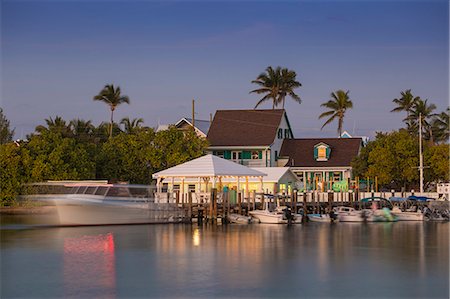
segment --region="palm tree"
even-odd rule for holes
[[[256,80],[250,81],[262,87],[251,91],[250,93],[265,94],[263,98],[261,98],[255,106],[255,109],[262,103],[268,100],[272,100],[272,110],[281,103],[284,110],[285,97],[289,96],[293,99],[299,103],[301,103],[300,97],[296,94],[295,95],[294,89],[299,87],[302,85],[296,79],[296,72],[288,69],[279,67],[279,66],[274,69],[270,66],[266,68],[265,72],[259,75]]]
[[[320,105],[330,110],[323,113],[319,116],[319,119],[325,117],[329,117],[327,121],[323,125],[321,128],[322,129],[336,118],[338,118],[338,128],[337,130],[340,137],[342,134],[342,129],[345,113],[347,109],[353,108],[353,104],[349,97],[349,91],[346,92],[342,90],[338,90],[330,94],[332,99]]]
[[[420,100],[420,97],[414,97],[412,93],[411,94],[411,89],[407,89],[407,90],[401,92],[401,97],[397,99],[397,98],[391,101],[397,105],[397,107],[390,111],[393,112],[400,112],[404,111],[407,112],[407,117],[405,118],[409,118],[410,114],[410,112],[416,101]],[[412,128],[412,123],[410,122],[406,122],[409,131],[411,126]]]
[[[113,84],[109,85],[105,85],[105,87],[101,90],[99,94],[94,97],[93,100],[100,101],[101,101],[109,105],[111,112],[111,117],[109,135],[110,139],[112,137],[113,129],[113,115],[114,111],[119,104],[125,103],[129,104],[129,97],[127,96],[122,96],[121,93],[120,87],[115,88]]]
[[[58,116],[56,116],[54,120],[50,116],[47,120],[46,118],[45,120],[47,127],[42,125],[38,125],[35,129],[35,131],[41,134],[45,132],[51,132],[55,133],[60,134],[64,137],[68,137],[72,136],[70,128],[66,123],[66,122],[62,117]]]
[[[127,117],[126,117],[121,120],[120,124],[124,125],[124,132],[128,134],[134,134],[141,128],[142,128],[141,124],[143,123],[143,119],[141,118],[136,118],[132,120],[131,120]]]
[[[450,115],[450,107],[448,107],[445,111],[440,113],[435,116],[431,124],[433,132],[433,136],[435,136],[436,141],[441,142],[448,142],[450,137],[450,125],[449,121]]]
[[[426,139],[433,143],[433,134],[432,130],[431,121],[436,114],[432,113],[437,107],[433,104],[428,104],[428,99],[424,100],[420,99],[421,98],[416,98],[413,105],[408,112],[409,116],[403,120],[408,124],[409,130],[412,133],[418,133],[419,125],[419,119],[420,117],[422,128],[422,134],[423,132]]]
[[[75,119],[71,121],[70,120],[69,126],[75,138],[79,140],[85,141],[89,140],[90,136],[92,136],[95,128],[91,121],[91,120],[86,121],[81,119]]]
[[[300,82],[296,81],[296,72],[291,70],[286,69],[288,68],[283,68],[281,71],[281,85],[279,98],[282,102],[282,108],[284,109],[285,102],[285,98],[288,94],[292,99],[300,104],[301,100],[299,96],[295,94],[294,89],[302,86]]]

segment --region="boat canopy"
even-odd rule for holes
[[[403,197],[390,197],[389,200],[391,201],[398,202],[402,201],[406,201],[407,199]]]
[[[368,198],[364,198],[359,201],[363,202],[378,201],[389,201],[385,198],[381,197],[366,197]]]
[[[429,198],[424,196],[410,196],[406,199],[411,200],[420,201],[424,201],[433,200],[433,198]]]

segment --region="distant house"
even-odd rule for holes
[[[199,120],[195,119],[194,121],[195,127],[195,132],[196,132],[198,136],[206,138],[207,135],[210,127],[210,121],[203,120]],[[185,130],[192,128],[193,124],[192,119],[190,118],[181,118],[175,125],[178,129]]]
[[[331,190],[336,182],[340,183],[350,178],[352,174],[352,170],[351,163],[352,159],[358,155],[362,146],[362,138],[309,138],[307,139],[285,139],[282,145],[278,162],[278,166],[288,166],[296,174],[305,190],[320,190],[324,191]]]
[[[203,120],[199,120],[195,119],[194,121],[195,127],[195,131],[198,136],[206,138],[206,137],[208,133],[211,122],[209,121]],[[192,123],[192,119],[190,118],[182,118],[173,125],[180,130],[186,130],[191,129],[193,125]],[[156,132],[157,132],[169,129],[170,125],[166,124],[161,124],[157,126]]]
[[[277,166],[277,162],[283,140],[294,138],[289,122],[288,118],[284,109],[260,110],[255,110],[217,110],[207,136],[210,145],[208,149],[210,153],[236,162],[251,167],[270,167]]]
[[[369,137],[365,136],[353,136],[346,131],[344,131],[341,135],[340,137],[343,138],[361,138],[364,146],[369,142]]]

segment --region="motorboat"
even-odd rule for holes
[[[362,211],[355,210],[355,209],[351,207],[347,207],[341,206],[340,207],[336,207],[335,206],[334,211],[337,215],[338,220],[341,222],[362,222],[365,220],[362,216]]]
[[[238,214],[234,213],[232,213],[228,215],[227,218],[230,223],[243,224],[250,224],[252,221],[252,217]]]
[[[330,223],[332,222],[332,218],[327,214],[308,214],[307,216],[309,221],[314,222]]]
[[[67,226],[90,225],[140,224],[157,223],[176,223],[186,221],[185,212],[175,204],[167,203],[155,203],[152,190],[152,186],[141,185],[115,184],[92,182],[59,182],[49,186],[57,186],[59,190],[64,190],[58,194],[37,194],[28,196],[29,199],[47,202],[56,206],[59,220],[59,225]]]
[[[424,219],[424,214],[420,211],[415,211],[409,210],[402,211],[399,207],[395,206],[394,206],[391,212],[391,214],[397,217],[398,221],[423,221]]]
[[[260,223],[273,224],[286,224],[295,222],[295,216],[291,212],[289,208],[285,206],[278,206],[274,211],[270,211],[267,203],[264,210],[254,210],[249,212],[250,216],[254,218]],[[299,222],[301,222],[301,218],[300,220]]]

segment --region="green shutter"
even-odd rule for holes
[[[330,147],[327,147],[326,150],[326,155],[327,159],[329,159],[331,151]]]
[[[251,159],[251,151],[243,151],[242,154],[242,159]]]
[[[316,147],[314,147],[314,159],[317,160],[318,156],[318,148]]]
[[[258,158],[261,159],[262,159],[262,151],[259,151],[258,154]]]
[[[231,159],[231,151],[226,150],[225,152],[224,150],[224,158],[227,159]]]

